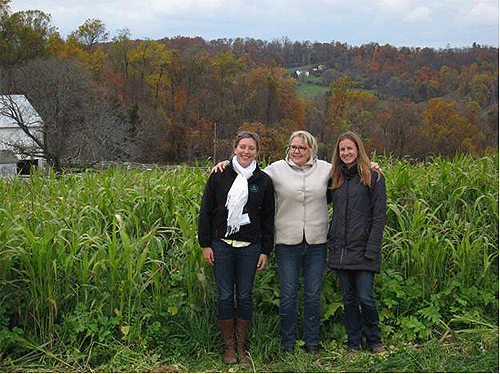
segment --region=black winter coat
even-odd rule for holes
[[[328,236],[328,264],[331,269],[344,270],[362,270],[380,272],[381,264],[381,243],[385,224],[386,210],[386,193],[384,176],[373,171],[371,177],[371,188],[364,186],[357,171],[357,166],[350,169],[343,169],[344,181],[341,187],[335,190],[328,190],[333,207],[333,213]]]
[[[274,214],[275,210],[274,189],[271,178],[257,166],[253,174],[248,180],[248,201],[243,209],[243,213],[248,213],[251,223],[241,226],[239,231],[229,236],[230,239],[255,243],[261,242],[261,253],[268,254],[272,251],[274,244]],[[227,231],[227,223],[228,211],[225,205],[228,193],[237,175],[230,162],[223,172],[213,172],[207,181],[200,209],[198,232],[198,240],[201,247],[210,247],[213,238],[224,238]]]

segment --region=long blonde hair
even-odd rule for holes
[[[339,151],[339,145],[342,140],[349,139],[355,143],[358,151],[357,166],[358,172],[361,178],[361,183],[367,187],[371,187],[371,164],[363,145],[361,138],[355,133],[349,131],[340,135],[337,141],[331,163],[332,165],[330,173],[331,181],[330,189],[336,189],[342,186],[344,179],[342,172],[342,165],[344,165],[340,158]]]

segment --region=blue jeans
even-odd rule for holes
[[[309,245],[305,241],[297,245],[276,245],[277,264],[280,283],[280,328],[282,339],[282,344],[286,347],[294,347],[297,336],[297,300],[300,274],[302,269],[304,276],[304,299],[303,322],[303,340],[307,346],[314,346],[319,344],[320,334],[320,303],[322,276],[326,257],[326,244]]]
[[[252,289],[258,261],[261,251],[261,247],[260,243],[255,243],[243,248],[234,247],[220,240],[216,239],[212,241],[212,248],[214,252],[214,274],[217,286],[218,296],[218,320],[224,320],[233,319],[235,316],[235,292],[239,318],[247,320],[252,320],[253,308]]]
[[[339,270],[338,273],[342,290],[345,318],[345,325],[349,347],[356,349],[360,348],[362,344],[362,335],[365,334],[366,338],[366,342],[369,347],[373,347],[382,344],[381,337],[378,326],[379,320],[377,307],[374,296],[374,281],[375,273],[369,271]]]

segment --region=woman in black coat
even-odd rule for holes
[[[366,339],[366,343],[372,352],[379,353],[384,351],[378,325],[378,312],[373,292],[375,273],[380,272],[381,256],[381,243],[385,223],[386,193],[384,176],[378,171],[371,170],[369,160],[360,137],[350,131],[339,136],[332,160],[331,178],[329,192],[333,207],[333,214],[328,237],[329,268],[337,270],[342,290],[345,316],[345,325],[350,349],[354,351],[360,350],[364,332]]]
[[[214,276],[217,284],[218,304],[218,319],[225,347],[223,362],[246,364],[250,362],[247,350],[247,342],[252,322],[253,310],[252,288],[256,271],[265,269],[269,255],[274,245],[274,212],[275,207],[273,183],[270,177],[259,168],[256,161],[260,146],[259,136],[254,132],[243,131],[238,134],[234,144],[234,155],[229,166],[221,173],[212,173],[206,184],[199,215],[198,240],[207,263],[214,268]]]

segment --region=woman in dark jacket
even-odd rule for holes
[[[380,272],[381,260],[381,243],[385,222],[386,194],[384,177],[380,172],[372,170],[361,139],[355,133],[347,132],[339,137],[332,159],[331,179],[329,192],[333,208],[333,214],[328,237],[329,268],[337,270],[342,290],[345,316],[345,325],[350,349],[354,351],[361,349],[364,331],[367,345],[373,353],[384,352],[378,325],[378,312],[373,292],[375,273]]]
[[[218,294],[218,320],[225,346],[224,362],[248,364],[249,360],[246,346],[252,320],[252,288],[256,270],[262,270],[266,267],[268,256],[274,245],[274,190],[271,178],[259,168],[255,160],[259,150],[259,138],[256,133],[244,131],[238,134],[234,147],[234,155],[230,164],[222,173],[212,173],[207,181],[200,209],[198,239],[204,253],[204,257],[209,265],[213,266]],[[236,319],[235,295],[239,314]]]

